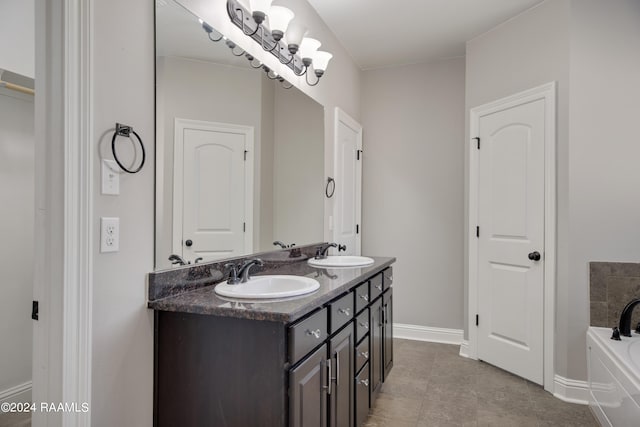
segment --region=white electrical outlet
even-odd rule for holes
[[[119,195],[119,176],[117,163],[113,160],[103,159],[101,168],[102,182],[102,187],[101,192],[105,195]]]
[[[101,253],[114,252],[119,252],[119,218],[115,217],[101,217],[101,242],[100,251]]]

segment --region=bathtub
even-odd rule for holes
[[[589,405],[602,426],[626,427],[640,426],[640,335],[633,333],[633,337],[622,337],[622,341],[610,340],[612,331],[608,328],[590,327],[587,334],[588,381],[589,393]]]

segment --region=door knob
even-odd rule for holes
[[[190,239],[189,239],[185,241],[185,245],[188,247],[191,247],[193,245],[193,241]]]
[[[541,254],[537,251],[535,251],[528,254],[528,258],[533,261],[539,261],[541,258]]]

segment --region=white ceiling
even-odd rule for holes
[[[156,56],[170,56],[186,58],[245,68],[249,68],[249,61],[242,56],[236,58],[224,42],[212,42],[198,21],[198,17],[194,15],[186,9],[172,0],[156,0]],[[214,33],[214,37],[220,34]]]
[[[544,0],[308,0],[361,68],[368,69],[407,64],[422,63],[445,58],[465,55],[465,42],[485,32],[499,24],[543,1]]]

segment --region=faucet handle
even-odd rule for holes
[[[227,281],[228,284],[235,284],[239,283],[238,272],[238,265],[232,262],[224,264],[224,269],[229,271],[229,277]]]
[[[618,328],[619,327],[615,327],[613,328],[612,329],[612,334],[611,339],[614,340],[620,341],[621,340],[620,336],[620,332]]]
[[[346,251],[347,248],[346,245],[338,245],[338,252],[345,251]]]

